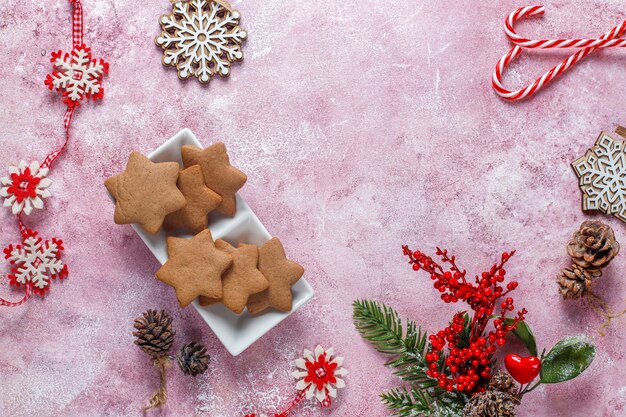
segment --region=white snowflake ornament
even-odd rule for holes
[[[4,177],[0,178],[3,187],[0,190],[0,196],[4,198],[4,206],[12,208],[13,214],[23,213],[29,215],[34,208],[40,209],[44,207],[43,199],[50,197],[51,194],[47,188],[51,185],[52,181],[46,177],[49,168],[42,168],[39,163],[35,161],[29,164],[22,160],[17,167],[13,166],[9,167],[9,175]]]
[[[595,146],[588,150],[584,156],[574,161],[571,165],[579,179],[579,185],[583,193],[583,210],[597,210],[606,214],[611,214],[626,223],[626,147],[624,141],[615,139],[603,131],[596,142]]]
[[[337,389],[344,388],[345,384],[344,380],[340,378],[348,374],[348,371],[342,367],[344,359],[340,357],[333,358],[335,351],[331,348],[325,351],[321,346],[317,346],[313,352],[305,349],[303,357],[296,359],[295,364],[298,369],[291,374],[298,380],[296,385],[296,389],[305,393],[307,399],[314,397],[324,406],[331,406],[331,398],[336,398],[337,394]]]
[[[229,76],[231,63],[243,59],[241,45],[248,35],[239,26],[240,12],[230,9],[227,3],[222,0],[190,0],[175,2],[171,14],[161,16],[160,21],[163,32],[154,41],[164,50],[163,65],[177,67],[179,78],[184,80],[194,75],[202,84],[208,83],[213,75],[217,74],[223,77]]]
[[[64,249],[62,240],[54,238],[50,240],[44,240],[38,236],[37,232],[27,229],[24,233],[23,241],[21,245],[10,245],[4,249],[5,258],[13,265],[11,272],[8,276],[10,284],[18,287],[21,285],[31,285],[34,292],[43,295],[49,290],[50,280],[58,278],[62,279],[68,275],[68,270],[67,266],[60,258]]]
[[[60,50],[52,53],[51,61],[54,67],[52,74],[48,74],[44,82],[49,89],[61,92],[65,103],[71,107],[79,105],[81,100],[85,98],[90,98],[94,100],[102,99],[104,95],[104,89],[101,85],[104,75],[108,74],[109,64],[102,59],[98,60],[92,58],[91,49],[83,44],[79,46],[75,46],[70,53],[64,53]]]

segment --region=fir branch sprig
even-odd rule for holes
[[[425,355],[429,348],[428,337],[412,320],[407,320],[405,327],[396,310],[381,303],[369,300],[357,300],[353,303],[354,313],[353,317],[355,326],[363,338],[371,342],[378,351],[393,356],[385,365],[394,369],[394,374],[411,385],[410,390],[406,388],[397,388],[381,394],[381,399],[398,417],[415,416],[451,416],[460,415],[457,411],[462,409],[467,399],[461,394],[450,393],[440,387],[437,380],[429,377],[426,373],[428,366]],[[442,354],[441,362],[445,360]]]

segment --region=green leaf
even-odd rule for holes
[[[582,337],[567,337],[556,344],[545,357],[542,362],[542,367],[540,375],[541,382],[546,384],[563,382],[575,378],[585,370],[591,363],[595,356],[595,346],[588,342]]]
[[[538,356],[538,352],[535,337],[530,326],[523,320],[518,322],[516,329],[511,331],[516,337],[522,341],[527,348],[529,352],[532,356]],[[507,318],[504,322],[508,325],[512,325],[515,319],[511,318]]]

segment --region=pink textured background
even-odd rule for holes
[[[290,361],[305,347],[333,345],[346,359],[348,386],[332,409],[321,411],[310,405],[295,414],[346,417],[388,415],[377,394],[398,383],[382,363],[387,359],[359,338],[351,323],[351,300],[366,297],[387,302],[431,331],[442,328],[455,309],[440,302],[427,277],[413,274],[401,259],[400,244],[407,243],[431,252],[436,244],[450,248],[469,271],[481,272],[502,250],[519,250],[508,270],[519,280],[518,305],[526,306],[541,347],[549,347],[563,336],[584,333],[596,341],[599,353],[590,370],[571,383],[543,387],[532,393],[519,409],[519,416],[626,416],[625,355],[626,319],[617,320],[603,339],[595,333],[601,320],[582,302],[564,303],[557,293],[553,276],[568,263],[563,244],[583,219],[577,182],[569,163],[593,144],[599,132],[625,120],[626,55],[620,50],[595,55],[531,101],[512,105],[494,97],[488,82],[493,66],[508,46],[501,29],[504,16],[524,2],[363,0],[359,1],[235,0],[250,36],[245,46],[245,63],[234,66],[230,80],[213,80],[207,89],[192,81],[181,84],[173,70],[161,67],[161,52],[154,44],[158,17],[169,10],[169,1],[85,1],[86,39],[96,54],[112,62],[103,103],[82,105],[75,117],[69,151],[51,175],[54,182],[47,208],[27,220],[43,234],[65,239],[71,278],[53,285],[49,296],[0,313],[0,416],[135,416],[158,383],[157,373],[131,341],[131,320],[147,308],[165,308],[173,312],[180,342],[195,339],[207,345],[214,359],[209,371],[195,380],[170,371],[168,407],[148,415],[237,417],[254,410],[270,412],[294,395]],[[130,227],[115,225],[102,181],[121,170],[132,149],[148,153],[183,127],[190,127],[205,144],[220,139],[227,143],[233,162],[250,176],[242,194],[272,233],[282,238],[289,254],[303,264],[317,293],[312,301],[236,359],[230,356],[193,309],[180,310],[170,289],[152,277],[159,265]],[[0,78],[0,167],[43,156],[62,140],[63,104],[43,87],[50,51],[68,47],[70,7],[66,0],[32,2],[9,0],[0,4]],[[599,35],[624,17],[624,1],[594,1],[547,1],[548,17],[520,26],[520,32],[533,36]],[[624,305],[626,256],[619,256],[595,288],[612,306]],[[524,58],[507,75],[508,84],[520,85],[565,55],[549,53]],[[2,245],[17,241],[18,233],[7,211],[1,212],[0,235]],[[626,243],[626,229],[619,221],[603,216],[615,228],[618,239]],[[3,282],[1,294],[17,297]]]

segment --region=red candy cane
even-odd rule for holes
[[[505,22],[505,32],[508,38],[515,46],[499,60],[495,68],[492,79],[492,85],[497,94],[505,99],[513,101],[523,99],[531,96],[561,74],[599,48],[618,47],[626,47],[626,39],[619,38],[626,29],[626,21],[614,27],[608,32],[596,39],[557,39],[551,40],[547,39],[537,40],[528,39],[518,35],[515,31],[514,26],[517,21],[523,18],[543,15],[545,11],[545,6],[529,6],[520,8],[508,16]],[[502,76],[507,66],[522,53],[524,48],[535,49],[562,48],[578,48],[578,51],[544,74],[529,86],[513,91],[506,89],[502,84]]]

